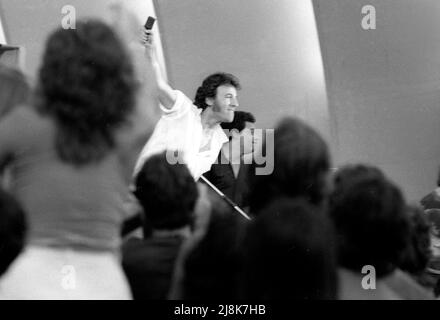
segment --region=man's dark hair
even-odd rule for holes
[[[391,273],[398,265],[409,242],[410,225],[404,199],[400,189],[387,179],[378,168],[364,166],[360,167],[354,166],[340,168],[335,179],[335,189],[330,198],[330,215],[334,223],[337,235],[339,256],[339,264],[348,269],[359,273],[364,265],[371,265],[375,267],[377,277],[381,278]]]
[[[179,228],[190,224],[192,220],[194,207],[198,196],[198,189],[194,180],[185,164],[169,164],[166,157],[166,151],[148,158],[136,178],[135,185],[136,188],[135,195],[144,209],[145,219],[144,229],[148,230],[150,226],[154,229],[163,229],[170,230]]]
[[[222,121],[221,126],[223,129],[230,130],[236,129],[239,133],[240,132],[245,128],[246,124],[246,122],[254,123],[256,122],[255,118],[253,114],[249,112],[239,111],[235,111],[234,113],[234,117],[233,121],[229,123],[223,122]]]
[[[234,86],[238,91],[241,87],[238,78],[231,74],[227,73],[216,73],[209,76],[203,81],[201,86],[197,90],[196,95],[194,101],[194,105],[204,110],[209,106],[206,103],[206,98],[216,98],[217,88],[220,86],[225,85]]]
[[[1,189],[0,190],[0,276],[5,273],[10,265],[20,253],[24,247],[25,243],[25,238],[27,230],[25,214],[18,202],[10,195]]]
[[[371,177],[376,176],[380,178],[385,178],[385,176],[381,170],[375,167],[370,166],[362,164],[348,164],[337,170],[334,176],[334,185],[344,185],[353,181],[359,178],[363,178],[367,176]]]
[[[68,29],[58,28],[48,39],[39,75],[38,95],[39,99],[37,106],[40,113],[48,115],[54,119],[57,127],[55,145],[58,156],[63,161],[79,166],[92,162],[100,161],[116,144],[114,136],[115,130],[128,122],[129,115],[134,110],[136,89],[138,85],[135,77],[131,59],[123,44],[115,32],[108,26],[102,22],[94,20],[77,21],[76,29]]]
[[[316,131],[299,119],[291,118],[286,118],[279,123],[274,132],[274,144],[273,148],[274,152],[274,171],[269,175],[251,175],[251,191],[250,200],[251,210],[253,214],[257,214],[260,209],[266,205],[274,198],[282,196],[291,197],[296,197],[301,196],[306,198],[313,204],[319,205],[323,203],[326,198],[328,193],[328,189],[326,181],[330,165],[330,159],[327,145],[320,135]],[[263,150],[268,150],[267,141],[263,142]]]
[[[248,228],[243,245],[243,273],[241,277],[242,283],[242,295],[244,299],[255,299],[259,300],[276,299],[298,299],[305,300],[328,299],[336,299],[337,291],[337,264],[336,247],[331,222],[321,209],[310,205],[307,200],[299,198],[279,198],[272,201],[251,223]]]

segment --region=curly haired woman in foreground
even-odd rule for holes
[[[2,280],[2,298],[21,299],[127,299],[132,297],[120,266],[118,254],[121,224],[126,215],[122,202],[127,190],[127,182],[123,172],[132,172],[123,168],[125,163],[121,160],[121,137],[129,131],[134,114],[137,84],[130,58],[123,44],[114,31],[104,23],[93,20],[78,21],[75,29],[64,30],[60,28],[51,34],[47,42],[40,71],[35,102],[32,108],[17,108],[0,121],[0,163],[13,165],[13,192],[28,214],[29,230],[27,247]]]

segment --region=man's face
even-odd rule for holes
[[[222,85],[216,88],[216,96],[213,100],[212,98],[208,99],[207,103],[212,106],[212,109],[216,118],[219,122],[232,122],[234,117],[235,110],[239,105],[237,97],[237,91],[235,87],[228,85]]]

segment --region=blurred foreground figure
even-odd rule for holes
[[[307,200],[299,198],[293,199],[285,197],[276,199],[265,208],[249,225],[242,248],[244,264],[242,269],[241,282],[241,297],[247,299],[267,300],[280,299],[310,300],[325,299],[336,299],[337,291],[337,278],[335,242],[331,222],[325,214],[316,207],[309,204]]]
[[[399,188],[389,181],[379,169],[362,165],[342,167],[335,176],[335,189],[330,199],[330,215],[334,223],[337,237],[339,272],[339,298],[343,300],[349,299],[370,300],[386,300],[401,299],[402,297],[388,287],[384,280],[396,270],[410,241],[410,226],[409,217],[403,196]]]
[[[285,118],[279,123],[275,129],[273,151],[274,149],[274,159],[273,172],[268,175],[251,175],[250,184],[251,188],[250,195],[250,210],[252,215],[258,215],[261,210],[276,198],[281,197],[288,197],[292,198],[301,197],[305,199],[311,204],[320,207],[325,206],[330,191],[329,178],[330,158],[327,144],[321,136],[311,127],[299,119],[293,118]],[[271,149],[266,140],[263,145],[263,150],[267,150]]]
[[[21,252],[25,244],[25,239],[27,230],[25,213],[15,199],[1,189],[0,190],[0,244],[1,242],[0,251],[0,278],[7,271],[11,264]],[[0,286],[0,294],[2,290]]]
[[[122,203],[128,191],[127,186],[133,166],[126,159],[134,158],[126,153],[133,150],[130,142],[137,140],[131,135],[136,117],[135,108],[137,82],[129,55],[116,33],[104,23],[94,20],[77,21],[76,29],[57,29],[48,38],[39,75],[36,100],[31,106],[16,108],[0,120],[0,164],[12,164],[12,191],[23,206],[28,216],[29,226],[28,245],[0,284],[2,288],[0,298],[17,299],[130,299],[131,294],[119,261],[120,232],[121,224],[126,215]]]
[[[240,266],[239,250],[244,227],[248,221],[236,214],[226,202],[204,184],[200,184],[200,196],[195,212],[195,218],[193,231],[191,235],[183,244],[176,262],[172,286],[169,297],[173,300],[199,300],[236,299],[238,292],[238,281]]]
[[[188,168],[183,164],[172,165],[167,163],[165,152],[153,156],[146,161],[136,178],[136,190],[135,194],[143,209],[142,219],[144,237],[141,239],[134,237],[129,238],[123,245],[123,266],[130,283],[134,299],[166,299],[170,288],[175,261],[182,243],[191,234],[191,224],[193,220],[194,209],[198,195],[196,183],[190,174]]]

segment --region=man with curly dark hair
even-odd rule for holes
[[[143,39],[146,49],[146,56],[151,63],[154,71],[157,84],[157,92],[163,114],[157,125],[153,134],[142,151],[135,169],[135,173],[140,169],[146,158],[156,153],[166,150],[178,150],[178,155],[167,153],[167,159],[171,162],[182,162],[187,164],[193,177],[197,179],[204,173],[208,171],[217,158],[223,144],[228,141],[227,137],[220,126],[221,122],[231,122],[234,117],[234,112],[238,105],[237,92],[240,88],[239,80],[231,74],[225,73],[216,73],[207,77],[197,91],[194,103],[179,90],[173,90],[164,79],[156,56],[153,41],[153,36],[151,32],[146,32]]]
[[[0,120],[0,164],[12,163],[13,169],[13,192],[28,214],[29,227],[28,244],[23,254],[3,280],[1,294],[3,298],[22,299],[125,299],[132,297],[117,254],[121,242],[120,231],[123,221],[127,215],[123,207],[123,199],[128,191],[128,183],[131,173],[124,177],[127,172],[121,153],[127,149],[127,138],[132,131],[137,85],[131,59],[124,45],[116,33],[104,23],[96,20],[77,21],[76,29],[57,29],[48,38],[40,70],[35,102],[31,106],[17,107]]]

